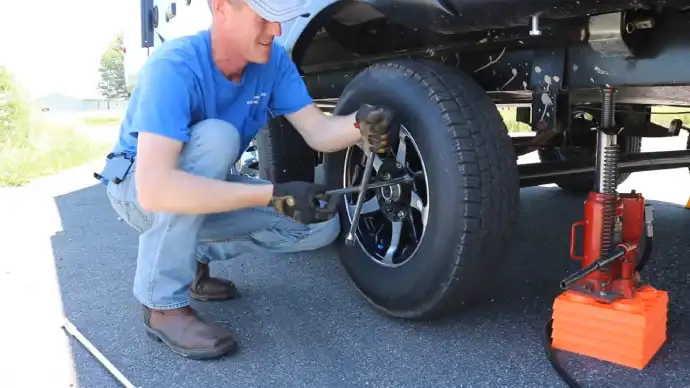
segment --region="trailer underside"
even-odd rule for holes
[[[648,2],[648,8],[629,9],[631,2],[604,1],[602,6],[589,5],[595,12],[621,11],[578,16],[581,7],[563,5],[560,13],[543,12],[527,26],[524,18],[512,18],[500,12],[491,20],[460,19],[459,27],[454,30],[447,23],[442,26],[435,21],[435,11],[424,10],[425,28],[399,14],[385,13],[380,4],[369,5],[353,2],[344,2],[325,11],[319,26],[297,42],[293,54],[310,92],[322,109],[330,112],[349,83],[364,69],[377,63],[414,59],[429,61],[464,72],[482,87],[496,104],[516,107],[516,121],[530,125],[534,136],[514,138],[516,155],[553,147],[588,146],[593,151],[590,160],[551,161],[542,166],[521,168],[522,184],[547,183],[581,175],[583,163],[594,167],[595,130],[574,119],[580,111],[598,116],[601,104],[601,87],[615,87],[617,111],[622,114],[620,138],[677,136],[687,124],[677,119],[669,127],[652,123],[651,112],[654,106],[675,106],[679,115],[690,112],[690,67],[686,64],[690,54],[690,3]],[[626,172],[690,166],[687,155],[659,153],[640,154],[638,149],[634,156],[647,161],[625,167]],[[518,14],[530,11],[528,2],[510,2]],[[471,8],[481,6],[476,1],[452,2]],[[528,171],[539,170],[539,179],[535,180]],[[498,1],[494,5],[504,7],[508,2]]]
[[[557,104],[548,104],[547,111],[569,104],[586,104],[599,101],[599,88],[613,85],[618,89],[617,100],[619,104],[634,104],[690,106],[690,68],[685,64],[690,48],[690,12],[643,12],[632,14],[622,12],[541,23],[538,27],[541,35],[534,37],[526,27],[518,27],[445,36],[443,44],[433,44],[428,31],[416,32],[420,35],[400,49],[399,40],[392,39],[389,47],[380,42],[385,38],[362,38],[362,31],[377,30],[377,36],[393,35],[398,29],[410,33],[405,27],[394,25],[387,19],[373,21],[371,26],[363,25],[322,29],[304,51],[298,44],[295,50],[295,56],[314,97],[320,99],[337,98],[355,74],[367,66],[384,61],[415,58],[429,60],[466,72],[490,94],[497,104],[532,103],[541,117],[546,95]],[[646,27],[627,32],[626,25],[636,23]],[[555,124],[555,114],[545,121]],[[365,46],[376,45],[375,51]]]

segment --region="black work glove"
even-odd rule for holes
[[[334,217],[336,213],[336,208],[338,196],[329,200],[325,197],[324,192],[327,190],[325,186],[312,183],[297,181],[274,184],[273,196],[268,205],[273,207],[280,213],[293,219],[302,224],[308,224],[326,221]],[[325,201],[328,200],[326,207],[321,207],[319,201],[320,199]]]
[[[400,127],[395,123],[393,111],[384,107],[377,107],[367,104],[363,104],[357,111],[355,117],[357,126],[370,151],[379,154],[383,154],[392,149],[393,145],[398,142]]]

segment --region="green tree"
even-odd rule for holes
[[[98,87],[104,97],[109,99],[124,98],[129,95],[126,85],[124,67],[123,38],[121,32],[111,43],[101,57],[99,70],[101,78],[99,82]]]
[[[5,66],[0,65],[0,151],[4,146],[15,145],[23,145],[27,140],[28,105],[24,99],[21,91],[16,82],[15,78]]]

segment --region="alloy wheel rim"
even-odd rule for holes
[[[426,235],[430,205],[430,193],[426,167],[418,145],[405,127],[400,125],[400,140],[394,151],[396,164],[409,175],[422,171],[422,176],[409,185],[396,185],[389,188],[382,188],[370,191],[365,199],[356,231],[356,240],[359,247],[366,253],[368,257],[384,267],[399,267],[408,263],[415,255]],[[345,157],[343,171],[343,187],[358,185],[362,182],[356,174],[362,175],[365,160],[361,145],[348,148]],[[397,191],[401,193],[399,203],[393,202],[396,207],[406,214],[402,221],[392,221],[383,214],[382,207],[389,208],[382,200],[389,197]],[[376,154],[371,178],[383,179],[379,173],[390,165],[393,159],[389,157],[383,159]],[[353,195],[344,195],[348,220],[352,222],[357,196]],[[355,157],[360,158],[361,162],[354,162]]]

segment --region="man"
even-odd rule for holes
[[[213,22],[210,30],[169,41],[156,50],[142,70],[121,127],[120,136],[101,176],[107,184],[107,193],[116,212],[140,233],[137,265],[133,293],[143,306],[145,330],[153,338],[163,342],[178,354],[195,359],[207,359],[232,352],[238,347],[230,332],[201,320],[189,306],[190,296],[198,300],[229,300],[239,295],[232,281],[209,277],[208,262],[231,258],[243,253],[253,254],[294,252],[318,249],[333,242],[339,233],[339,223],[333,212],[325,216],[318,208],[317,196],[326,188],[308,182],[270,183],[227,174],[257,132],[266,122],[269,110],[274,116],[284,115],[313,149],[330,153],[362,142],[375,151],[386,149],[397,132],[390,123],[392,116],[387,110],[366,105],[348,116],[326,116],[314,105],[295,66],[284,49],[273,40],[282,33],[280,23],[303,15],[302,2],[281,0],[210,0]]]

